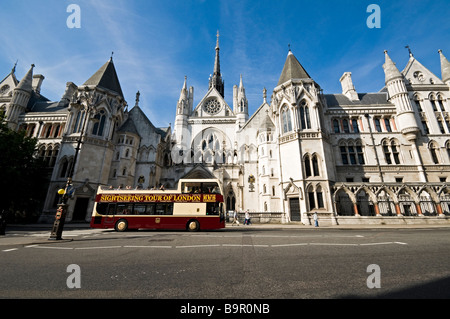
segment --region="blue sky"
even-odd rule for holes
[[[450,0],[405,0],[401,1],[363,0],[288,0],[265,1],[227,0],[222,1],[196,0],[145,1],[141,0],[68,0],[3,0],[0,15],[0,79],[8,74],[17,60],[16,76],[20,79],[34,62],[36,73],[46,76],[40,93],[52,100],[59,100],[64,92],[66,81],[81,85],[106,62],[114,51],[113,59],[125,97],[129,105],[134,106],[135,92],[140,91],[140,105],[151,121],[157,126],[164,127],[174,123],[176,104],[186,75],[190,86],[194,86],[194,104],[198,103],[207,91],[209,75],[213,72],[216,32],[220,30],[220,46],[221,70],[225,83],[225,100],[232,107],[232,89],[242,74],[251,114],[263,103],[262,92],[266,86],[269,98],[279,79],[288,51],[288,43],[297,58],[315,81],[321,86],[325,93],[341,93],[339,79],[344,72],[351,71],[357,92],[377,92],[384,86],[383,51],[387,50],[399,69],[403,70],[409,57],[406,45],[410,46],[415,57],[432,72],[441,78],[438,48],[450,59]],[[81,12],[81,28],[68,29],[66,21],[71,13],[66,11],[71,3],[79,5]],[[371,13],[366,11],[369,4],[376,4],[380,7],[381,28],[368,28],[366,21]]]

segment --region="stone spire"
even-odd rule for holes
[[[385,83],[397,78],[401,78],[403,77],[393,61],[392,61],[387,52],[389,52],[386,50],[384,51],[385,55],[385,63],[383,66],[383,68],[385,72]]]
[[[32,90],[33,72],[33,68],[36,66],[33,64],[32,63],[31,67],[22,80],[21,80],[16,88],[17,89],[19,89],[29,92],[33,91]]]
[[[439,50],[441,67],[441,71],[442,81],[448,84],[450,84],[450,63],[444,55],[443,56],[442,50]]]
[[[220,49],[219,44],[219,31],[217,31],[217,37],[215,51],[215,56],[214,71],[212,77],[210,77],[209,82],[209,88],[214,87],[215,87],[221,96],[224,97],[224,82],[223,82],[220,70],[220,60],[219,53]]]

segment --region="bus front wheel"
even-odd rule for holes
[[[121,219],[117,221],[115,225],[115,230],[119,232],[123,232],[127,230],[128,226],[128,222],[124,219]]]
[[[196,220],[190,220],[187,225],[188,232],[189,231],[194,232],[199,230],[200,229],[200,225],[198,221]]]

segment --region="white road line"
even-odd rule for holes
[[[213,245],[199,245],[183,246],[177,246],[174,248],[195,248],[212,247],[218,247],[222,246],[218,244],[217,245],[215,244]]]
[[[33,247],[33,248],[50,249],[68,250],[72,250],[75,248],[67,247],[58,247],[46,246],[42,246],[36,245],[31,247]]]
[[[370,243],[360,244],[361,246],[378,245],[394,244],[407,245],[407,243],[399,242],[380,242],[378,243]]]
[[[124,246],[103,246],[101,247],[79,247],[74,249],[78,250],[82,250],[97,249],[103,249],[120,248]]]
[[[348,244],[342,243],[344,244],[338,243],[309,243],[309,245],[313,245],[330,246],[357,246],[360,244]]]
[[[281,244],[271,245],[271,247],[282,247],[297,246],[305,246],[309,244],[307,243],[297,243],[295,244]]]
[[[14,248],[10,249],[2,250],[4,252],[8,252],[18,250],[18,248]]]
[[[126,246],[122,246],[125,248],[169,248],[169,249],[174,247],[172,246],[137,246],[130,245]]]

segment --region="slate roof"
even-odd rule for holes
[[[99,70],[86,81],[83,85],[91,85],[99,87],[110,90],[117,93],[122,97],[124,97],[114,65],[112,59],[111,59],[103,65]]]
[[[311,78],[309,75],[297,59],[292,53],[290,50],[289,52],[285,62],[283,69],[278,82],[277,86],[282,84],[292,79],[296,79]]]
[[[394,105],[387,100],[387,93],[383,92],[379,92],[377,93],[359,93],[358,96],[359,100],[353,101],[343,94],[324,94],[328,107],[339,106],[359,106],[382,105]]]

